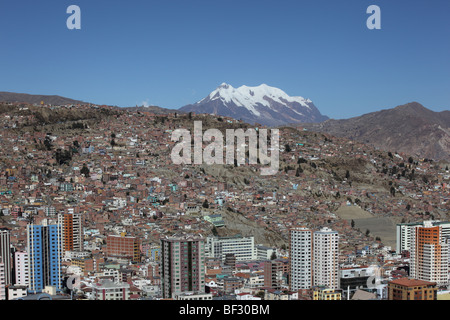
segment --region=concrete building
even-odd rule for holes
[[[174,296],[184,292],[190,292],[205,293],[205,247],[204,238],[196,235],[179,234],[168,237],[161,238],[161,272],[162,292],[163,298],[173,298]]]
[[[396,224],[396,250],[397,254],[401,254],[404,251],[410,251],[412,246],[412,235],[416,227],[420,226],[424,226],[425,223],[431,224],[433,226],[440,226],[442,229],[442,237],[450,240],[450,222],[432,221],[427,222],[407,223]]]
[[[140,262],[140,240],[135,237],[129,237],[123,236],[109,235],[106,240],[107,244],[106,253],[108,257],[113,258],[123,258],[128,259],[134,262]]]
[[[319,287],[314,287],[311,289],[312,293],[312,300],[342,300],[342,293],[336,290],[321,286]]]
[[[324,286],[330,289],[339,289],[340,285],[339,280],[339,234],[337,232],[325,227],[320,230],[313,233],[313,286]]]
[[[84,238],[82,230],[82,224],[81,217],[82,217],[80,213],[75,213],[73,209],[69,209],[67,213],[62,213],[58,215],[58,224],[60,224],[62,229],[62,242],[63,252],[69,251],[73,251],[80,252],[83,250],[83,244]]]
[[[388,300],[437,300],[437,288],[435,282],[431,282],[414,279],[404,278],[389,281],[388,286]]]
[[[14,300],[22,298],[27,296],[27,286],[17,285],[13,285],[15,286],[9,286],[7,290],[8,294],[8,300]]]
[[[130,294],[130,285],[127,283],[120,283],[114,282],[110,280],[105,279],[97,283],[92,287],[93,299],[98,300],[129,300]]]
[[[248,261],[256,259],[256,252],[254,240],[254,237],[243,237],[239,235],[234,236],[226,237],[207,237],[207,256],[220,258],[224,261],[227,254],[234,254],[236,258],[236,261]]]
[[[285,280],[285,275],[289,273],[289,262],[285,260],[275,259],[276,260],[271,260],[264,262],[264,287],[275,289],[281,289],[285,284],[286,286]]]
[[[0,258],[0,301],[2,300],[6,300],[6,283],[5,270],[5,266],[1,257]]]
[[[41,225],[31,224],[27,225],[27,246],[29,261],[29,292],[34,293],[39,293],[43,291],[46,286],[54,286],[58,292],[62,289],[61,263],[62,255],[61,226],[57,224],[53,225],[48,225],[45,219]]]
[[[424,222],[424,226],[416,226],[411,234],[412,245],[410,251],[410,276],[415,279],[437,283],[438,286],[447,286],[449,282],[449,247],[446,240],[443,235],[443,230],[442,226],[435,226],[430,222]]]
[[[259,260],[271,260],[273,254],[276,254],[276,249],[260,245],[257,245],[256,248],[256,259]]]
[[[181,293],[177,293],[173,295],[174,300],[212,300],[212,295],[211,293],[207,293],[201,292],[202,293],[192,292],[183,292]]]
[[[303,227],[292,228],[289,235],[290,249],[290,289],[294,291],[301,289],[308,289],[312,287],[313,283],[313,250],[312,231]]]
[[[29,260],[28,253],[23,251],[17,251],[14,255],[15,280],[15,285],[24,286],[28,286],[30,278],[29,277]]]
[[[1,228],[0,231],[0,258],[3,262],[4,266],[4,277],[5,285],[9,285],[12,284],[12,262],[11,253],[10,236],[10,232],[9,230],[5,228]]]
[[[356,266],[354,267],[348,267],[340,268],[339,272],[340,278],[340,286],[341,288],[347,296],[347,298],[360,289],[367,288],[367,284],[369,277],[373,276],[375,271],[374,267],[368,266]]]

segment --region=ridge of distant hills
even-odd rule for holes
[[[368,144],[385,151],[402,152],[412,156],[430,159],[450,161],[450,111],[435,112],[426,108],[418,102],[411,102],[394,108],[378,111],[347,119],[336,120],[328,119],[322,122],[314,122],[308,118],[300,119],[295,123],[291,123],[290,126],[298,126],[313,131],[329,134],[333,136],[346,138]],[[196,104],[177,109],[169,109],[156,106],[141,106],[122,108],[115,108],[131,112],[146,111],[156,114],[185,113],[189,112],[204,113],[215,113],[209,110],[210,103],[220,103],[223,108],[227,101],[232,104],[234,109],[238,109],[237,105],[246,103],[245,107],[240,109],[245,109],[247,114],[255,106],[250,98],[244,100],[242,95],[235,96],[236,90],[227,84],[223,84],[209,96]],[[12,102],[38,104],[42,101],[46,104],[57,105],[65,105],[88,104],[81,101],[54,95],[35,95],[6,92],[0,92],[0,102]],[[262,106],[266,109],[273,106],[273,101],[266,97],[272,95],[272,99],[276,98],[274,94],[282,94],[281,90],[263,85],[253,88],[244,86],[241,91],[248,92],[254,101],[258,96],[258,90],[262,92],[261,101],[267,101],[268,106]],[[316,110],[311,101],[300,97],[292,97],[293,104],[285,106],[280,110],[296,108],[297,116],[299,112],[299,106],[303,103],[302,109],[312,111]],[[245,118],[243,122],[252,123],[258,122],[255,117]],[[317,109],[316,120],[322,121],[323,117]],[[225,115],[240,121],[241,117],[231,114]],[[279,118],[275,122],[280,123],[286,119]],[[262,112],[255,109],[253,115]],[[278,100],[286,102],[289,97]],[[208,105],[202,105],[205,101]],[[81,114],[76,118],[82,118]]]
[[[370,113],[348,119],[338,120],[331,119],[320,123],[314,123],[302,124],[301,126],[310,130],[330,134],[334,136],[347,138],[372,145],[383,150],[397,152],[403,152],[412,156],[438,160],[450,160],[450,111],[435,112],[426,108],[418,102],[412,102],[393,108]]]
[[[176,113],[181,114],[186,112],[180,110],[174,109],[163,108],[158,106],[137,106],[135,107],[128,107],[120,108],[127,111],[136,112],[148,112],[156,114],[165,114]]]
[[[42,102],[49,105],[55,105],[86,104],[86,102],[81,101],[55,95],[38,95],[21,93],[5,92],[0,92],[0,102],[17,103],[39,104]]]
[[[39,95],[21,93],[5,92],[0,92],[0,102],[11,103],[17,103],[38,104],[38,106],[42,102],[47,105],[83,105],[90,103],[73,99],[56,95]],[[158,106],[137,106],[133,107],[127,107],[119,108],[124,110],[133,112],[137,111],[146,112],[150,112],[156,114],[183,113],[183,111],[172,109],[163,108]]]

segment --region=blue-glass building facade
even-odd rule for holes
[[[62,248],[61,235],[61,226],[57,224],[55,225],[37,225],[31,224],[27,226],[27,242],[28,246],[30,279],[29,290],[30,293],[38,293],[43,291],[46,286],[54,286],[59,292],[62,288],[61,265],[61,252]]]

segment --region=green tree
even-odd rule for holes
[[[392,186],[391,185],[390,192],[393,197],[395,197],[395,192],[396,194],[395,188],[396,187]]]
[[[87,168],[86,164],[83,164],[83,166],[81,170],[80,169],[80,173],[84,175],[85,177],[89,177],[90,173],[90,171],[88,167]]]
[[[52,145],[51,138],[50,140],[49,136],[46,136],[44,141],[44,145],[49,152],[51,150],[53,146]]]

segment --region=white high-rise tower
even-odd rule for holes
[[[328,228],[322,228],[322,229],[313,233],[313,286],[325,286],[331,289],[338,289],[340,285],[339,280],[339,233]]]
[[[312,254],[313,250],[312,243],[312,231],[303,227],[298,228],[291,228],[290,233],[290,289],[295,291],[301,289],[308,289],[312,287]]]

